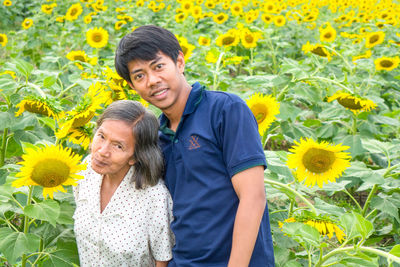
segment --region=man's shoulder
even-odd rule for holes
[[[210,104],[221,105],[227,105],[237,103],[245,103],[244,100],[237,95],[233,93],[230,93],[222,91],[217,91],[205,90],[205,95],[207,99]]]

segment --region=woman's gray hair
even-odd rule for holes
[[[136,101],[130,100],[118,100],[109,105],[102,114],[97,121],[97,128],[99,128],[105,120],[120,120],[132,125],[133,134],[135,142],[133,159],[135,160],[134,167],[135,187],[139,189],[146,185],[153,186],[157,184],[163,173],[164,169],[164,162],[161,150],[158,144],[158,135],[159,123],[155,115],[150,111],[146,109],[143,105]]]

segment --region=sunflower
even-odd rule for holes
[[[186,37],[181,36],[176,36],[181,47],[183,52],[185,61],[189,59],[192,53],[195,48],[195,46],[187,42],[189,41],[185,38]]]
[[[239,3],[235,3],[231,5],[230,10],[233,16],[239,16],[243,13],[243,9],[241,4]]]
[[[245,30],[241,31],[241,35],[240,36],[242,45],[246,48],[253,48],[257,46],[257,42],[261,37],[261,33],[259,32],[251,32],[251,31],[247,29],[243,29]]]
[[[227,14],[223,13],[217,13],[219,14],[215,14],[213,17],[213,21],[216,23],[221,24],[228,20],[229,16]]]
[[[329,52],[323,45],[319,44],[310,44],[308,41],[306,44],[302,46],[302,51],[304,51],[306,53],[310,52],[319,56],[324,57],[325,57],[330,61],[332,56]]]
[[[64,115],[62,110],[56,106],[55,102],[49,99],[45,99],[41,97],[35,96],[28,96],[15,106],[20,109],[15,113],[16,117],[20,116],[24,111],[26,111],[37,114],[43,115],[49,117],[51,117],[57,120],[61,119]]]
[[[76,50],[78,51],[73,51],[69,52],[66,56],[66,58],[72,61],[87,62],[89,62],[89,59],[85,52],[86,51]],[[75,64],[79,69],[83,70],[83,68],[81,64],[77,62],[75,62]]]
[[[0,72],[0,76],[3,75],[10,75],[14,80],[16,77],[16,73],[12,71],[7,70],[3,72]]]
[[[23,161],[18,163],[22,166],[19,173],[16,174],[16,177],[21,177],[12,183],[12,186],[18,188],[23,186],[38,185],[43,187],[43,197],[46,198],[48,196],[53,199],[53,193],[58,191],[67,192],[63,186],[76,185],[78,180],[83,178],[83,176],[77,174],[78,172],[86,169],[86,165],[80,163],[81,159],[81,156],[74,154],[71,149],[53,145],[54,146],[46,146],[42,148],[36,147],[35,149],[31,148],[26,148],[26,153],[22,157]]]
[[[334,221],[327,217],[323,216],[315,216],[301,215],[299,216],[291,217],[285,220],[283,224],[282,222],[278,222],[280,228],[282,228],[284,223],[290,223],[297,222],[303,223],[311,226],[318,230],[318,232],[323,236],[328,236],[329,240],[330,239],[334,236],[332,235],[335,234],[338,241],[341,242],[343,241],[345,234],[337,225]]]
[[[21,25],[22,25],[22,26],[25,30],[30,28],[33,24],[33,20],[29,18],[25,18]]]
[[[371,50],[367,50],[365,53],[358,56],[354,56],[352,59],[353,63],[356,63],[354,62],[360,59],[365,59],[370,58],[372,54]]]
[[[0,34],[0,45],[4,47],[7,43],[8,41],[7,35],[5,34]]]
[[[68,137],[68,141],[73,142],[71,143],[77,144],[81,146],[86,150],[91,142],[91,138],[93,131],[93,127],[87,127],[85,124],[85,126],[72,129],[72,130],[69,136]]]
[[[342,152],[350,147],[345,146],[341,146],[341,144],[334,146],[324,141],[320,143],[318,143],[308,137],[304,141],[303,137],[299,142],[295,141],[296,146],[288,150],[294,154],[289,154],[287,163],[288,167],[295,170],[295,174],[298,180],[301,182],[305,179],[305,185],[312,187],[317,184],[321,189],[324,183],[333,182],[341,175],[346,168],[350,166],[350,159],[351,157],[348,152]]]
[[[206,58],[205,58],[208,63],[216,63],[218,60],[218,55],[216,54],[214,50],[210,50],[212,51],[207,52]]]
[[[266,13],[262,14],[261,18],[262,20],[263,21],[267,24],[269,24],[273,22],[273,15],[269,14],[264,14]]]
[[[12,5],[12,1],[8,0],[4,0],[3,3],[4,6],[11,6]]]
[[[75,3],[77,4],[73,4],[67,11],[66,16],[65,14],[65,19],[69,21],[73,21],[77,19],[81,13],[82,13],[83,9],[80,3]]]
[[[121,21],[117,21],[114,25],[115,30],[120,30],[123,26],[124,25],[128,23],[124,20],[119,20]]]
[[[382,43],[383,42],[385,37],[385,33],[381,31],[377,32],[373,32],[367,33],[365,39],[366,39],[366,43],[365,44],[366,48],[370,48]]]
[[[337,100],[340,105],[341,105],[347,109],[351,110],[354,114],[356,114],[362,111],[370,111],[371,109],[375,109],[377,106],[372,100],[364,99],[358,97],[341,91],[338,91],[333,95],[328,98],[327,101],[330,102],[334,100]]]
[[[239,32],[235,29],[230,29],[227,33],[219,35],[216,40],[216,44],[221,47],[223,46],[224,47],[236,46],[239,42],[240,40],[240,36]]]
[[[101,48],[107,45],[109,36],[108,32],[101,27],[94,27],[96,28],[89,29],[86,33],[86,38],[87,42],[91,47],[96,48]]]
[[[188,14],[187,13],[179,12],[181,13],[177,13],[175,16],[175,20],[177,23],[181,23],[181,22],[185,21],[185,20],[188,16]]]
[[[46,14],[51,15],[52,12],[54,7],[58,5],[55,3],[54,3],[50,5],[44,4],[41,6],[42,13],[43,12]]]
[[[280,113],[279,111],[280,105],[275,98],[269,95],[263,95],[259,93],[254,93],[246,102],[256,119],[258,124],[259,132],[260,135],[263,136],[265,132],[269,127],[272,122],[276,120],[276,115]]]
[[[193,3],[190,1],[185,1],[181,3],[181,10],[185,13],[190,13],[193,7]]]
[[[286,18],[282,15],[277,15],[279,16],[275,16],[273,19],[273,23],[274,21],[275,26],[280,27],[284,26],[286,23]]]
[[[197,20],[202,18],[203,16],[202,10],[201,6],[197,6],[197,5],[193,7],[191,11],[191,13],[194,19],[195,18]]]
[[[201,36],[200,36],[198,40],[199,45],[205,46],[209,46],[211,42],[211,39],[209,37]]]
[[[55,133],[56,137],[60,139],[66,136],[75,128],[81,127],[89,123],[92,118],[96,115],[98,110],[102,109],[102,105],[106,105],[107,103],[111,101],[110,94],[105,90],[105,86],[98,82],[97,82],[89,87],[88,92],[84,95],[82,99],[74,109],[66,114],[66,120],[60,124],[60,129]]]
[[[323,42],[333,42],[336,38],[336,30],[332,27],[330,23],[328,22],[325,27],[325,28],[320,27],[320,41]]]
[[[92,17],[89,13],[89,15],[86,15],[83,20],[84,20],[84,23],[87,24],[91,23],[92,19]]]
[[[398,56],[394,57],[383,57],[379,58],[374,61],[376,70],[383,70],[390,71],[398,67],[399,65],[400,60]]]

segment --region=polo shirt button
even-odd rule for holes
[[[178,143],[178,141],[180,140],[176,139],[175,138],[174,143]]]

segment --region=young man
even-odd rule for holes
[[[173,34],[168,30],[152,25],[146,25],[138,28],[121,40],[116,52],[115,62],[116,70],[142,98],[161,109],[163,113],[160,118],[160,142],[165,158],[165,182],[172,196],[174,220],[171,225],[176,241],[173,251],[173,258],[168,266],[206,266],[215,267],[252,266],[257,267],[274,266],[273,249],[263,180],[266,163],[257,128],[257,123],[251,111],[239,97],[225,92],[208,91],[197,82],[190,86],[184,75],[185,62],[181,47]]]

